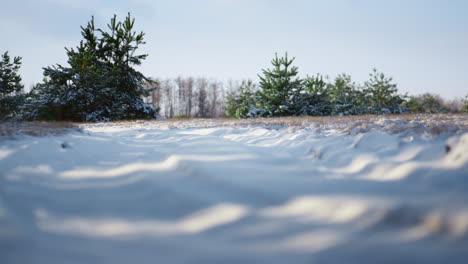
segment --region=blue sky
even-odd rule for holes
[[[468,94],[468,9],[468,0],[391,0],[336,0],[320,1],[308,0],[152,0],[18,0],[2,2],[2,16],[0,16],[1,52],[8,50],[11,54],[24,57],[21,73],[26,87],[42,80],[42,67],[57,63],[66,64],[65,47],[75,47],[81,39],[80,29],[94,14],[98,26],[104,26],[115,13],[122,18],[130,11],[136,19],[136,28],[146,33],[147,45],[141,50],[150,55],[139,69],[149,76],[159,78],[182,76],[204,76],[224,81],[230,79],[238,80],[251,78],[256,81],[261,69],[267,67],[276,52],[280,54],[287,52],[296,58],[295,62],[302,76],[320,73],[333,77],[344,72],[350,74],[356,82],[364,83],[373,66],[394,77],[401,91],[416,94],[427,92],[437,93],[447,98],[462,97]]]

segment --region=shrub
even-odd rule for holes
[[[449,108],[445,104],[444,100],[440,96],[431,94],[430,93],[426,93],[418,96],[412,96],[405,104],[406,107],[409,108],[410,112],[415,113],[437,113],[448,112]]]

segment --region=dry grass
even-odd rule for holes
[[[8,137],[22,135],[36,136],[57,135],[61,135],[65,134],[72,129],[79,129],[77,125],[73,123],[69,122],[0,122],[0,137]]]
[[[333,116],[319,117],[315,116],[293,117],[263,118],[240,119],[228,118],[202,119],[198,118],[184,119],[170,119],[161,122],[166,124],[170,127],[180,127],[181,125],[188,128],[193,127],[206,127],[213,126],[220,127],[243,126],[285,126],[293,128],[308,127],[312,125],[319,126],[329,126],[348,127],[348,128],[368,125],[378,123],[379,120],[386,120],[395,121],[389,123],[394,123],[400,120],[417,124],[423,125],[427,128],[431,128],[431,133],[435,134],[439,134],[446,131],[445,126],[450,125],[456,125],[462,130],[468,131],[468,114],[397,114],[393,115],[372,115],[350,116],[341,116],[343,117]],[[153,122],[160,122],[162,121],[150,121]],[[218,122],[210,122],[215,120]],[[393,131],[396,133],[399,131]]]
[[[176,118],[164,120],[164,122],[197,122],[213,120],[217,120],[226,123],[235,123],[239,125],[251,125],[255,124],[264,125],[297,125],[302,124],[305,122],[313,123],[340,122],[359,121],[368,122],[377,119],[391,119],[389,120],[399,119],[409,121],[422,121],[430,119],[436,121],[447,121],[463,119],[468,119],[468,114],[393,114],[391,115],[371,115],[349,116],[312,116],[290,117],[255,118],[244,119],[228,118]],[[158,119],[151,122],[160,122]]]
[[[138,120],[116,121],[110,122],[110,124],[126,126],[135,126],[147,124],[153,127],[180,128],[236,127],[242,127],[263,126],[269,128],[287,128],[293,130],[307,128],[312,128],[319,130],[336,129],[345,134],[353,134],[378,129],[390,133],[399,133],[408,130],[412,130],[418,133],[427,133],[436,135],[448,132],[459,133],[464,133],[468,132],[468,114],[405,114],[401,115],[372,115],[333,117],[318,117],[314,116],[294,117],[260,118],[241,119],[229,118],[214,118],[210,119],[196,118],[181,118],[162,120]],[[0,137],[22,135],[38,136],[53,135],[64,135],[72,129],[79,129],[80,125],[92,125],[97,123],[48,122],[0,122]]]
[[[402,114],[398,115],[372,115],[332,117],[315,117],[311,116],[299,117],[263,118],[241,119],[226,118],[208,119],[171,119],[163,121],[149,121],[157,126],[163,126],[171,128],[224,127],[242,127],[261,126],[269,128],[286,128],[290,130],[295,130],[307,128],[311,128],[317,131],[335,130],[337,133],[346,134],[353,134],[377,130],[392,134],[401,133],[407,131],[412,131],[418,134],[428,134],[437,135],[445,133],[464,133],[468,132],[468,114]]]

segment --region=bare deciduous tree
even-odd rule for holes
[[[225,95],[222,83],[214,80],[209,80],[205,78],[190,78],[177,77],[179,78],[160,80],[158,87],[152,94],[148,102],[160,108],[160,115],[170,118],[178,116],[195,117],[217,117],[224,116],[225,112]]]

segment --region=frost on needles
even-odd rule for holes
[[[376,114],[399,113],[407,112],[407,108],[403,105],[406,96],[398,93],[397,85],[392,82],[392,78],[387,77],[382,73],[374,69],[370,76],[370,80],[361,86],[352,81],[351,76],[344,74],[340,74],[333,81],[319,74],[302,79],[298,77],[298,68],[293,66],[294,58],[290,59],[287,54],[283,57],[275,56],[271,63],[273,68],[263,70],[259,76],[260,80],[258,87],[250,81],[243,82],[238,91],[229,93],[227,97],[227,114],[238,118],[249,117],[296,116],[310,115],[315,116]]]
[[[145,119],[156,118],[158,110],[144,103],[142,98],[149,95],[150,91],[143,85],[153,82],[133,67],[140,65],[148,54],[136,54],[137,49],[144,44],[144,32],[137,33],[133,30],[135,21],[129,14],[123,21],[117,21],[116,15],[112,18],[106,29],[96,28],[93,17],[86,27],[81,27],[81,34],[83,39],[76,48],[66,48],[68,59],[68,66],[56,65],[44,68],[44,78],[43,82],[35,86],[23,106],[23,119],[69,120],[78,121],[103,121],[125,119]]]

